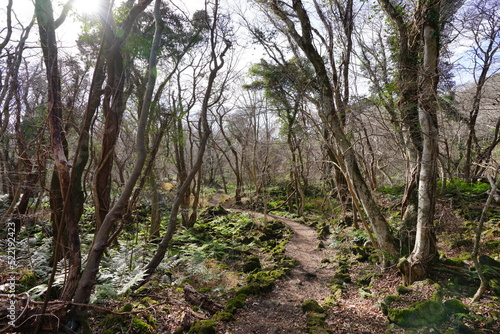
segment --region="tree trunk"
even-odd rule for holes
[[[163,24],[161,20],[160,11],[160,0],[156,0],[155,5],[155,33],[152,45],[148,67],[148,80],[145,92],[144,102],[141,109],[137,132],[136,142],[137,156],[132,173],[125,186],[122,193],[112,208],[106,215],[101,225],[100,229],[96,231],[93,243],[87,258],[87,264],[82,273],[74,298],[75,302],[85,304],[89,302],[90,296],[93,288],[96,283],[96,279],[102,257],[108,245],[111,230],[125,209],[146,161],[147,151],[145,143],[146,130],[153,92],[156,81],[156,71],[155,69]],[[146,8],[152,0],[146,0],[136,5],[131,11],[136,16]],[[82,309],[76,309],[76,317],[81,318],[84,314]],[[130,18],[131,13],[125,21],[130,20],[134,21],[136,17]]]
[[[171,209],[167,230],[160,243],[155,253],[148,264],[144,267],[145,275],[145,279],[139,284],[143,284],[149,276],[153,274],[157,267],[164,258],[169,244],[177,228],[177,218],[182,200],[182,198],[188,190],[192,181],[201,168],[203,162],[203,158],[211,131],[208,122],[207,116],[209,108],[214,102],[211,101],[216,77],[218,73],[224,65],[224,58],[231,45],[228,40],[224,40],[225,45],[218,56],[216,53],[217,47],[216,31],[218,20],[218,0],[214,5],[214,14],[213,21],[210,32],[211,52],[211,68],[200,111],[200,121],[202,132],[200,139],[199,149],[197,155],[196,160],[185,180],[179,187]]]
[[[423,148],[420,167],[418,194],[417,230],[414,248],[407,261],[402,263],[400,267],[403,273],[404,283],[409,284],[427,277],[429,264],[437,254],[434,230],[434,218],[437,174],[438,140],[437,101],[438,66],[439,49],[438,45],[439,39],[439,0],[433,0],[425,3],[421,13],[423,22],[422,31],[423,51],[422,70],[420,82],[419,107],[419,119],[423,140]]]
[[[333,102],[335,100],[332,87],[330,82],[330,78],[323,59],[316,49],[312,39],[313,34],[308,15],[301,1],[295,0],[293,3],[293,9],[300,23],[301,35],[297,31],[294,22],[281,10],[281,6],[274,0],[271,6],[275,14],[287,25],[290,36],[299,46],[311,62],[314,68],[318,79],[320,98],[320,113],[323,120],[330,133],[334,136],[336,148],[342,155],[347,173],[346,177],[350,178],[377,237],[380,249],[384,251],[391,257],[397,257],[398,253],[395,240],[388,224],[375,201],[372,194],[361,173],[358,165],[353,147],[344,132],[340,118]]]
[[[69,247],[67,254],[69,271],[61,293],[60,299],[65,300],[70,300],[74,294],[80,273],[81,264],[80,243],[78,227],[78,220],[75,213],[75,209],[74,200],[71,195],[70,167],[65,153],[64,142],[65,141],[62,121],[61,80],[59,72],[57,43],[55,32],[55,24],[51,2],[50,0],[36,0],[35,7],[39,28],[40,39],[46,68],[48,85],[48,119],[52,150],[59,183],[63,201],[63,208],[58,233],[62,233],[63,229],[67,231],[67,240],[65,244]]]

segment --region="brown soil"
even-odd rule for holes
[[[237,313],[235,321],[219,326],[217,333],[265,334],[272,333],[307,333],[306,318],[301,309],[302,303],[307,300],[314,299],[321,305],[330,294],[328,284],[331,280],[335,269],[334,264],[322,263],[322,259],[334,257],[335,250],[328,248],[318,248],[319,243],[316,232],[311,228],[292,220],[274,215],[267,215],[268,218],[282,221],[294,231],[294,235],[288,244],[286,250],[287,255],[297,260],[298,264],[293,270],[290,276],[278,283],[272,292],[248,299],[248,305]],[[347,291],[348,299],[339,299],[339,305],[331,308],[327,312],[327,327],[337,333],[384,333],[386,319],[372,300],[362,299],[355,288],[353,291]],[[262,219],[263,214],[252,212],[251,214]]]

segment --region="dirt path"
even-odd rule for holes
[[[283,222],[293,230],[294,234],[286,248],[286,254],[297,260],[298,264],[287,279],[281,280],[274,288],[272,292],[248,299],[248,306],[236,314],[236,321],[223,325],[217,333],[235,333],[246,334],[255,333],[259,334],[278,333],[303,333],[306,326],[306,319],[301,310],[301,306],[304,301],[310,299],[315,299],[321,304],[330,293],[327,284],[331,280],[333,271],[330,264],[322,264],[321,260],[330,256],[333,251],[329,249],[318,249],[318,241],[316,233],[312,228],[286,218],[274,215],[267,215],[268,219],[275,219]],[[259,213],[237,210],[232,210],[249,213],[259,219],[265,216]]]

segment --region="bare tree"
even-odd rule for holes
[[[336,81],[338,73],[333,57],[335,53],[333,48],[328,48],[332,43],[326,43],[331,65],[327,64],[315,45],[315,37],[324,43],[325,39],[320,35],[316,34],[317,29],[313,29],[309,15],[302,1],[293,1],[291,5],[278,1],[273,1],[268,5],[284,24],[284,30],[289,37],[302,51],[311,63],[315,71],[318,83],[320,115],[330,134],[326,139],[328,143],[333,143],[332,152],[335,159],[342,159],[342,164],[346,167],[345,176],[351,179],[357,194],[370,221],[376,235],[380,249],[393,256],[397,256],[398,252],[395,245],[395,241],[391,231],[386,221],[373,197],[372,193],[360,171],[355,153],[352,144],[345,133],[343,125],[343,118],[346,112],[347,101],[341,99],[343,95],[337,94],[341,83]],[[316,6],[318,15],[322,15],[320,6]],[[322,21],[328,27],[328,22]],[[331,36],[327,34],[328,41]],[[344,61],[343,66],[348,66]]]
[[[456,26],[459,41],[473,41],[469,56],[473,67],[472,72],[474,80],[474,91],[471,98],[471,102],[464,105],[468,107],[468,114],[463,119],[467,126],[468,131],[465,156],[464,177],[479,176],[484,168],[480,165],[488,163],[494,148],[500,141],[499,129],[500,119],[497,121],[495,134],[490,143],[483,148],[480,144],[476,130],[477,121],[481,110],[487,105],[485,87],[488,81],[500,68],[494,64],[498,62],[498,52],[500,48],[500,1],[496,0],[492,1],[478,0],[467,4],[460,13]]]
[[[205,90],[201,104],[200,117],[200,128],[201,132],[198,152],[194,163],[185,180],[179,186],[176,196],[172,205],[167,230],[158,246],[157,250],[149,262],[144,268],[146,278],[150,276],[161,262],[166,254],[167,248],[177,228],[177,218],[182,199],[202,166],[204,154],[208,141],[211,132],[207,117],[209,109],[218,103],[222,96],[222,90],[217,91],[215,86],[217,77],[219,73],[225,64],[225,58],[232,45],[228,35],[227,26],[220,11],[220,6],[218,0],[215,0],[212,4],[206,3],[206,10],[211,16],[205,23],[209,28],[208,46],[210,69]]]

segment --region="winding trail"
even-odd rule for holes
[[[217,333],[259,334],[284,333],[303,333],[306,326],[306,318],[301,309],[301,305],[306,300],[315,298],[321,305],[325,298],[329,296],[330,292],[327,286],[333,275],[332,265],[320,262],[325,258],[331,257],[333,250],[329,249],[318,249],[319,242],[315,230],[307,226],[290,219],[268,213],[267,219],[274,219],[282,222],[292,229],[294,233],[286,248],[286,254],[297,260],[298,264],[292,271],[290,276],[279,281],[271,292],[254,297],[249,297],[247,306],[235,315],[236,321],[221,325]],[[265,218],[264,214],[244,210],[232,209],[230,211],[243,212],[258,218]]]

